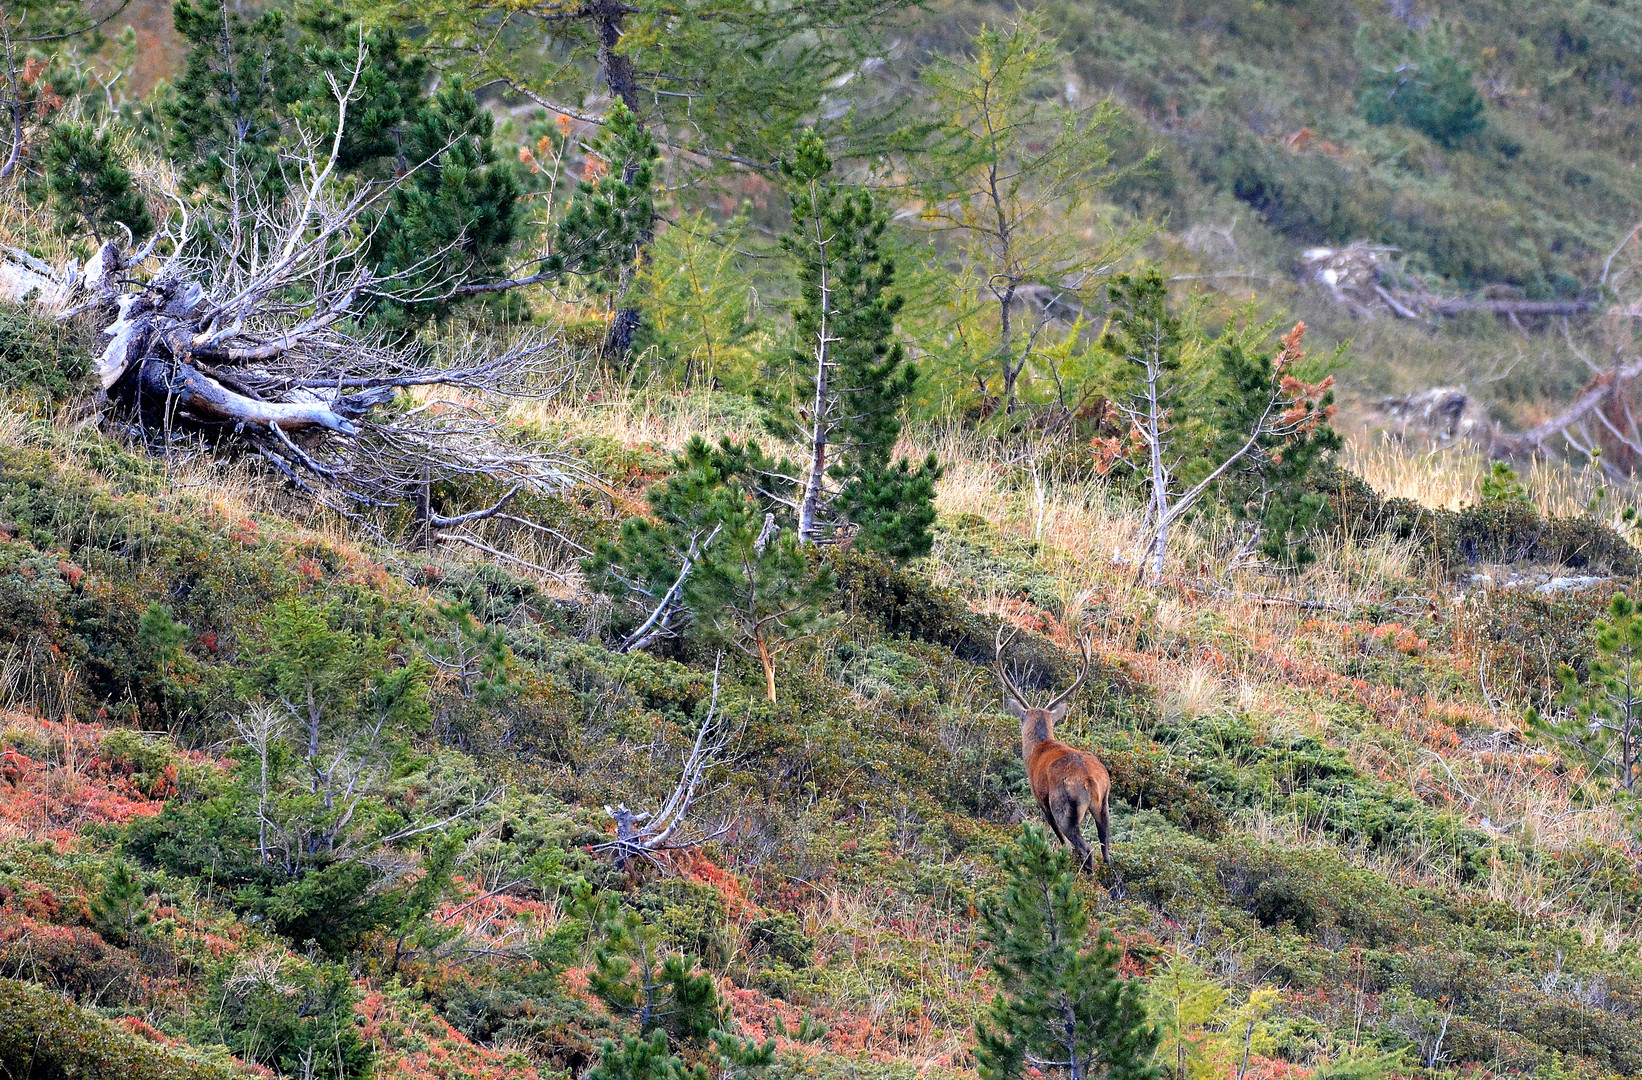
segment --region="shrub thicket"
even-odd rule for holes
[[[121,1080],[244,1080],[250,1073],[146,1041],[40,987],[10,979],[0,979],[0,1074],[20,1080],[86,1080],[117,1077]]]
[[[79,338],[72,324],[66,325],[39,314],[28,305],[0,300],[0,389],[13,390],[51,401],[63,400],[79,389],[90,369],[90,351]]]
[[[1425,33],[1390,48],[1374,49],[1363,36],[1358,39],[1366,67],[1359,88],[1359,109],[1371,124],[1401,123],[1420,131],[1449,148],[1466,137],[1481,131],[1486,125],[1483,99],[1472,84],[1472,69],[1456,52],[1448,27],[1439,24],[1428,28]]]

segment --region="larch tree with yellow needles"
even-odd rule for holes
[[[938,244],[957,257],[960,269],[950,284],[958,306],[975,330],[959,336],[988,343],[972,360],[976,383],[1007,412],[1016,409],[1020,381],[1037,355],[1051,319],[1076,311],[1138,235],[1117,233],[1102,238],[1068,227],[1121,172],[1113,168],[1109,138],[1121,114],[1109,99],[1086,105],[1062,85],[1064,56],[1038,16],[1027,15],[1011,25],[981,28],[966,55],[933,61],[923,78],[940,120],[928,131],[928,142],[910,162],[922,208],[921,218]]]

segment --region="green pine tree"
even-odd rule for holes
[[[1625,796],[1642,796],[1642,614],[1628,596],[1621,592],[1612,598],[1606,615],[1594,624],[1594,645],[1585,679],[1564,664],[1560,673],[1565,688],[1559,700],[1565,711],[1561,716],[1530,716],[1537,730],[1556,739],[1569,755],[1598,775],[1605,775]]]
[[[353,83],[337,159],[338,171],[374,182],[399,184],[378,214],[364,221],[372,237],[365,256],[400,300],[377,300],[372,314],[377,321],[404,331],[447,312],[469,282],[498,278],[523,219],[517,170],[495,151],[492,116],[456,78],[429,96],[423,89],[430,66],[393,29],[365,29],[350,8],[322,0],[301,9],[294,25],[276,8],[252,19],[218,0],[179,0],[174,14],[178,31],[190,45],[183,71],[161,109],[169,131],[169,152],[189,185],[243,198],[278,198],[286,188],[278,156],[305,138],[327,146],[340,116],[334,82]]]
[[[152,924],[152,917],[147,906],[147,898],[140,881],[130,865],[123,860],[115,864],[106,878],[103,889],[88,902],[93,923],[104,936],[116,944],[126,944],[138,937]]]
[[[168,129],[169,156],[181,167],[184,181],[190,187],[223,185],[235,171],[242,190],[277,194],[284,189],[276,162],[290,107],[301,99],[305,82],[287,38],[287,16],[273,7],[252,18],[224,0],[177,0],[172,13],[177,32],[190,46],[182,69],[160,111]]]
[[[447,294],[459,283],[492,278],[502,269],[522,218],[520,182],[513,167],[499,158],[493,140],[494,119],[457,78],[419,106],[406,124],[397,155],[398,167],[415,169],[395,191],[382,222],[374,234],[371,254],[378,262],[378,276],[399,276],[394,289],[416,296],[422,301],[393,307],[388,321],[414,325],[448,310]]]
[[[515,664],[502,627],[482,623],[474,616],[471,602],[464,600],[459,603],[439,603],[437,613],[449,624],[449,632],[439,635],[421,634],[418,639],[430,661],[438,668],[455,677],[459,693],[483,706],[494,706],[506,700],[513,690],[508,673]]]
[[[841,512],[856,526],[855,542],[863,548],[899,562],[928,555],[933,545],[932,527],[937,517],[934,503],[935,485],[940,475],[940,468],[932,454],[922,465],[915,467],[903,460],[876,467],[864,468],[846,479],[839,499]]]
[[[861,545],[900,559],[929,552],[934,484],[941,471],[933,455],[917,466],[890,460],[901,432],[901,408],[917,386],[918,374],[895,335],[895,321],[904,301],[892,292],[896,269],[883,244],[889,217],[867,189],[838,183],[821,138],[806,131],[783,170],[791,184],[792,229],[782,243],[797,272],[799,295],[793,311],[794,347],[777,365],[777,394],[764,394],[773,433],[806,446],[802,489],[797,502],[797,542],[805,544],[829,540],[853,524]]]
[[[33,159],[50,132],[57,113],[88,89],[87,70],[96,66],[93,58],[110,42],[102,32],[111,14],[105,5],[72,0],[9,0],[0,6],[0,183],[23,181],[39,163]],[[115,61],[117,67],[134,48],[135,35],[129,28],[116,39],[123,56]]]
[[[658,1032],[677,1044],[703,1047],[722,1023],[722,1007],[711,975],[696,971],[693,958],[663,949],[661,931],[645,922],[637,911],[620,908],[612,897],[599,924],[603,940],[595,948],[595,964],[589,975],[590,990],[615,1014],[630,1019],[642,1037]]]
[[[1502,461],[1494,461],[1489,474],[1482,479],[1478,494],[1481,502],[1486,503],[1526,506],[1531,505],[1527,490],[1509,463]]]
[[[1343,442],[1329,422],[1336,410],[1328,379],[1314,387],[1294,382],[1296,406],[1316,417],[1316,423],[1285,434],[1259,433],[1254,447],[1221,480],[1219,495],[1234,517],[1253,524],[1259,552],[1274,562],[1294,566],[1314,561],[1315,553],[1306,541],[1324,524],[1331,507],[1322,482]],[[1219,433],[1207,461],[1223,461],[1248,439],[1271,402],[1273,385],[1283,377],[1277,366],[1277,354],[1250,347],[1238,336],[1227,333],[1216,349],[1221,379],[1211,419]]]
[[[549,6],[513,5],[501,11],[489,0],[387,0],[381,7],[441,48],[467,54],[476,73],[506,84],[555,114],[583,119],[588,100],[611,100],[610,112],[591,118],[607,127],[626,110],[641,130],[665,137],[683,152],[670,156],[669,168],[684,173],[683,182],[692,187],[719,171],[770,168],[807,118],[820,114],[840,80],[852,79],[877,45],[877,26],[885,13],[905,0],[805,0],[776,4],[745,0],[682,10],[657,0]],[[644,317],[630,295],[616,309],[604,342],[604,354],[619,363],[629,356]],[[642,265],[655,234],[647,219],[638,224],[632,263]],[[622,183],[635,184],[623,171]]]
[[[791,529],[779,529],[773,511],[760,516],[743,512],[726,519],[727,528],[690,581],[688,591],[703,637],[735,648],[758,660],[764,672],[767,700],[776,702],[776,660],[794,642],[814,635],[827,625],[820,608],[833,591],[832,570],[823,564],[812,565]]]
[[[600,1059],[587,1074],[587,1080],[707,1080],[709,1074],[699,1065],[692,1069],[685,1064],[682,1058],[670,1051],[666,1032],[658,1029],[647,1035],[628,1035],[619,1040],[603,1040],[600,1045]]]
[[[725,440],[715,448],[696,436],[674,462],[674,474],[649,494],[653,517],[628,519],[616,541],[601,543],[583,566],[593,586],[611,596],[633,598],[648,615],[623,646],[636,649],[660,637],[681,633],[738,649],[761,661],[769,700],[776,700],[776,658],[788,645],[821,629],[820,607],[832,589],[831,571],[810,562],[787,525],[791,466],[769,459],[754,445]]]
[[[982,1080],[1019,1080],[1029,1062],[1047,1077],[1068,1080],[1152,1080],[1158,1074],[1150,1062],[1160,1037],[1146,1017],[1144,984],[1118,976],[1121,953],[1107,932],[1092,933],[1088,906],[1077,890],[1077,878],[1065,848],[1050,842],[1042,828],[1028,824],[1018,844],[1004,852],[1002,863],[1007,879],[1003,894],[982,908],[982,935],[992,949],[992,968],[998,991],[978,1025],[976,1055]]]
[[[559,280],[572,274],[586,281],[595,291],[623,293],[648,243],[655,214],[654,193],[660,156],[655,141],[630,109],[619,101],[612,106],[600,135],[589,146],[593,161],[602,163],[603,174],[582,178],[565,214],[556,225],[552,254],[542,263],[542,274]]]
[[[1227,996],[1226,991],[1207,978],[1186,955],[1177,952],[1153,974],[1148,987],[1149,1008],[1159,1030],[1162,1059],[1172,1063],[1174,1080],[1190,1080],[1195,1070],[1201,1076],[1205,1071],[1206,1028],[1214,1021]]]
[[[430,74],[426,57],[408,47],[395,28],[362,28],[357,16],[344,6],[321,0],[300,10],[296,20],[301,30],[298,58],[305,81],[300,98],[291,107],[291,118],[299,120],[325,142],[334,136],[338,108],[329,80],[353,69],[361,42],[369,55],[347,108],[347,119],[337,163],[340,170],[383,178],[416,165],[406,144],[407,126],[425,105],[424,85]]]
[[[1439,22],[1417,37],[1408,34],[1391,49],[1374,49],[1369,43],[1366,30],[1360,35],[1357,50],[1364,69],[1359,88],[1359,110],[1372,125],[1400,123],[1420,131],[1448,148],[1486,127],[1485,103],[1472,83],[1473,69],[1458,56],[1449,29]]]
[[[652,642],[684,632],[693,619],[697,598],[691,590],[691,579],[726,529],[744,528],[759,512],[744,482],[749,477],[777,470],[751,445],[739,446],[727,438],[716,448],[698,436],[688,441],[684,453],[674,459],[672,475],[647,493],[652,516],[633,516],[624,522],[616,541],[601,541],[583,567],[593,588],[614,598],[635,600],[646,618],[622,645],[623,651],[644,647]]]
[[[616,1016],[627,1018],[637,1033],[602,1043],[600,1060],[588,1074],[590,1080],[706,1080],[715,1075],[721,1080],[749,1080],[762,1074],[774,1060],[774,1039],[759,1045],[723,1030],[724,1010],[711,974],[696,971],[696,959],[663,949],[661,932],[611,897],[598,919],[603,941],[595,948],[595,966],[589,974],[590,989]],[[717,1067],[710,1073],[703,1063],[688,1067],[672,1046],[689,1047]]]
[[[137,242],[152,233],[154,224],[130,171],[121,162],[107,126],[99,130],[86,123],[66,122],[54,125],[39,152],[38,164],[42,177],[32,193],[48,203],[59,226],[66,234],[87,231],[99,241],[126,238]]]
[[[920,217],[938,247],[930,254],[944,265],[959,267],[937,283],[940,320],[961,330],[929,335],[936,363],[956,369],[1007,413],[1014,412],[1036,369],[1043,369],[1053,304],[1042,304],[1035,316],[1025,299],[1029,288],[1047,288],[1073,304],[1090,301],[1110,267],[1144,234],[1132,229],[1097,238],[1070,223],[1084,216],[1097,193],[1124,175],[1112,165],[1112,141],[1121,134],[1121,109],[1110,99],[1069,105],[1060,89],[1069,59],[1052,32],[1053,19],[1022,10],[1010,24],[982,25],[958,55],[933,55],[920,76],[931,97],[930,126],[908,163],[923,207]]]

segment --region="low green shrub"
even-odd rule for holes
[[[1562,566],[1594,574],[1633,577],[1642,572],[1642,553],[1607,524],[1591,517],[1545,518],[1529,505],[1513,500],[1488,500],[1457,511],[1423,507],[1407,499],[1384,499],[1362,479],[1340,468],[1324,481],[1344,534],[1361,539],[1383,536],[1413,541],[1435,556],[1446,571],[1456,574],[1475,564],[1537,563]]]
[[[633,900],[633,906],[660,934],[665,941],[676,950],[692,955],[711,965],[721,965],[728,961],[730,949],[727,933],[727,914],[724,900],[718,891],[710,885],[679,879],[662,879],[647,883]]]
[[[755,920],[747,926],[748,945],[756,953],[795,968],[808,967],[813,960],[814,940],[803,932],[803,926],[795,915],[779,912]]]
[[[198,1041],[220,1043],[247,1060],[272,1068],[287,1076],[310,1077],[314,1080],[363,1080],[371,1074],[375,1051],[362,1039],[354,1007],[358,996],[343,966],[268,953],[249,953],[226,961],[213,973],[207,1006],[190,1015],[190,1036]]]
[[[1347,940],[1366,947],[1393,942],[1414,923],[1415,913],[1405,896],[1387,888],[1384,878],[1352,866],[1338,853],[1328,848],[1286,849],[1241,834],[1210,842],[1179,834],[1140,835],[1113,849],[1113,868],[1128,896],[1160,905],[1173,918],[1230,908],[1242,910],[1267,929],[1287,928],[1318,940]]]
[[[1373,49],[1363,35],[1358,42],[1365,69],[1358,89],[1360,110],[1365,119],[1376,125],[1400,123],[1418,130],[1448,148],[1485,128],[1484,102],[1472,83],[1472,70],[1456,52],[1449,29],[1438,23],[1419,36],[1410,35],[1390,49]]]
[[[1225,825],[1225,814],[1212,798],[1190,779],[1190,763],[1160,748],[1108,746],[1100,748],[1099,756],[1108,769],[1112,782],[1112,796],[1137,810],[1154,809],[1177,827],[1211,839],[1221,834]]]
[[[203,1059],[198,1055],[146,1041],[40,987],[9,979],[0,979],[0,1074],[15,1080],[239,1080],[251,1074],[228,1065]]]
[[[1589,589],[1564,591],[1545,595],[1526,588],[1476,590],[1460,605],[1446,629],[1457,649],[1473,658],[1483,682],[1494,696],[1540,701],[1559,690],[1558,671],[1566,664],[1583,677],[1593,644],[1593,626],[1617,586],[1606,583]]]
[[[72,324],[64,324],[38,313],[29,305],[0,300],[0,389],[14,390],[49,401],[61,401],[81,389],[90,370],[91,352]]]

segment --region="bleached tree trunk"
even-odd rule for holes
[[[806,467],[805,486],[798,510],[797,539],[801,545],[818,541],[832,419],[830,377],[833,364],[831,349],[833,342],[829,332],[832,297],[832,290],[828,272],[827,253],[832,239],[824,234],[825,223],[819,213],[816,217],[814,242],[820,255],[819,323],[813,350],[815,369],[813,398],[809,420],[808,445],[809,458]],[[774,700],[773,688],[769,697]]]
[[[1154,351],[1152,360],[1148,362],[1146,372],[1146,405],[1145,420],[1149,451],[1150,480],[1153,499],[1153,534],[1149,556],[1151,578],[1155,582],[1163,577],[1171,520],[1169,497],[1170,477],[1164,442],[1167,426],[1167,419],[1162,387],[1163,373],[1160,354]]]
[[[1155,584],[1163,577],[1173,527],[1189,513],[1225,474],[1256,449],[1264,438],[1289,436],[1307,429],[1320,418],[1304,405],[1307,388],[1285,381],[1288,367],[1301,356],[1299,342],[1304,330],[1303,323],[1283,339],[1284,349],[1274,365],[1272,380],[1261,412],[1238,447],[1215,465],[1208,475],[1185,492],[1173,493],[1168,393],[1161,341],[1156,336],[1143,362],[1143,385],[1132,404],[1117,406],[1145,444],[1147,477],[1150,490],[1146,543],[1141,558],[1141,572]],[[1333,380],[1327,380],[1318,386],[1325,389]]]
[[[224,195],[214,198],[201,218],[186,201],[143,248],[128,251],[106,242],[81,270],[76,262],[57,269],[14,249],[0,248],[0,294],[56,318],[100,317],[108,343],[95,363],[101,388],[113,400],[135,408],[137,422],[150,442],[169,447],[175,433],[233,443],[257,452],[290,482],[345,515],[411,501],[433,481],[482,476],[547,492],[567,486],[576,474],[566,458],[509,445],[493,437],[494,418],[460,402],[388,412],[384,407],[403,390],[444,385],[490,395],[546,397],[568,383],[575,365],[561,335],[528,333],[512,343],[476,337],[431,348],[356,329],[372,303],[438,300],[460,283],[442,280],[418,292],[405,283],[426,264],[389,278],[378,277],[367,259],[371,233],[385,199],[421,168],[435,167],[438,153],[389,181],[359,184],[338,179],[337,163],[367,55],[362,38],[352,69],[331,82],[338,110],[335,133],[289,150],[284,165],[293,180],[284,198],[271,202],[239,177],[232,160]]]

